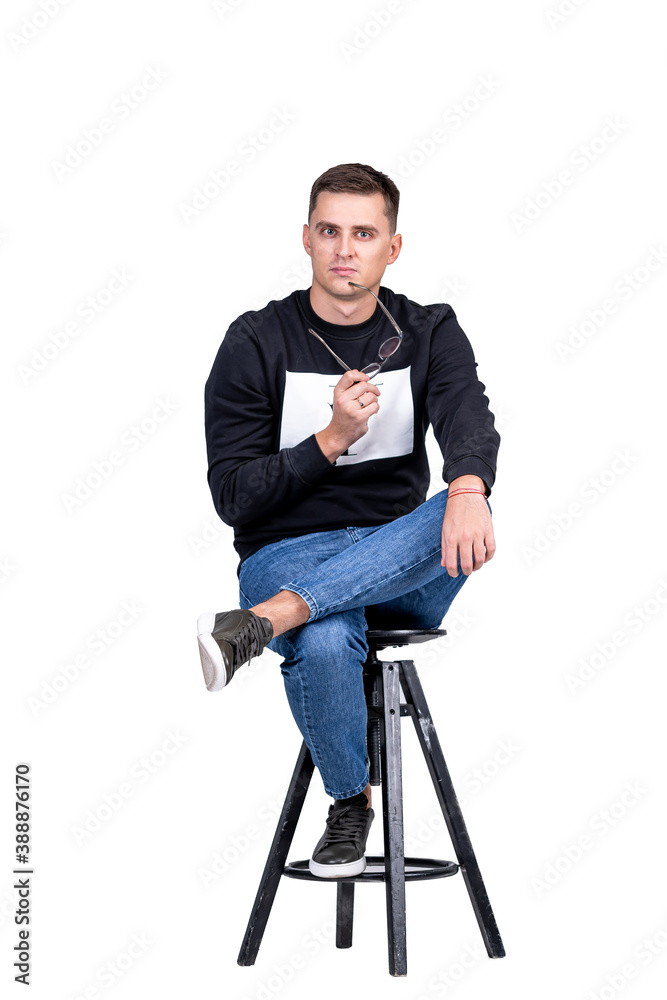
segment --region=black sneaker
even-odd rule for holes
[[[201,662],[207,689],[211,691],[220,690],[228,684],[238,668],[255,656],[259,656],[273,636],[273,629],[270,621],[266,618],[256,616],[252,611],[240,609],[226,612],[202,614],[198,620],[198,640]]]
[[[365,848],[374,813],[373,808],[367,808],[368,801],[364,792],[347,799],[337,800],[330,806],[324,834],[316,846],[309,864],[310,873],[320,877],[342,877],[356,875],[364,871],[366,865]]]

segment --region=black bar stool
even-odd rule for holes
[[[405,893],[406,881],[447,877],[461,870],[488,955],[492,958],[504,957],[505,951],[413,660],[389,661],[378,660],[377,653],[381,649],[426,641],[447,634],[443,629],[415,630],[367,631],[369,651],[364,667],[364,683],[368,713],[367,738],[371,785],[382,785],[384,857],[367,856],[366,871],[353,877],[322,879],[309,873],[308,859],[287,864],[287,856],[315,766],[304,741],[301,748],[238,957],[238,965],[247,966],[255,962],[281,876],[313,881],[337,883],[336,944],[340,949],[352,946],[354,891],[356,883],[385,881],[386,893],[389,961],[389,973],[395,977],[407,975]],[[404,857],[400,724],[401,715],[412,718],[459,863],[434,859]],[[401,704],[401,687],[406,702]]]

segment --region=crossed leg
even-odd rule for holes
[[[369,795],[365,742],[366,714],[361,672],[368,650],[365,634],[366,628],[439,627],[453,599],[467,579],[459,569],[459,577],[450,577],[440,563],[440,534],[447,492],[432,498],[415,511],[387,525],[336,530],[283,539],[262,548],[242,564],[239,583],[241,606],[271,620],[274,634],[268,646],[284,657],[281,667],[290,708],[321,775],[327,792],[335,798],[346,798],[364,790]]]
[[[452,598],[460,587],[462,572],[459,559],[459,577],[450,577],[441,563],[441,532],[447,499],[447,489],[437,494],[408,514],[381,526],[345,529],[341,532],[323,532],[302,538],[317,540],[326,535],[338,536],[348,533],[347,545],[341,540],[338,551],[318,561],[316,568],[307,562],[295,568],[295,575],[291,577],[286,573],[275,592],[251,608],[257,615],[271,620],[274,636],[334,612],[377,604],[385,604],[438,579],[444,595],[449,591]],[[308,540],[302,552],[308,553]],[[278,545],[295,540],[283,539]],[[261,551],[272,550],[271,544]]]

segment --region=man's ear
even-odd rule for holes
[[[393,264],[398,257],[402,248],[402,238],[401,234],[395,234],[392,238],[390,252],[387,262],[387,264]]]
[[[310,241],[309,228],[308,224],[304,224],[302,238],[304,247],[306,251],[309,256],[311,255],[311,250]]]

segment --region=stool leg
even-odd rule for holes
[[[246,930],[244,938],[237,961],[239,965],[246,966],[254,964],[284,868],[297,824],[314,769],[314,765],[309,751],[304,741],[301,748],[286,797]]]
[[[405,890],[403,814],[402,801],[399,668],[398,663],[383,662],[383,742],[381,755],[385,861],[385,876],[387,912],[389,961],[389,971],[392,976],[407,976]]]
[[[478,923],[488,955],[493,958],[504,957],[505,951],[459,805],[419,678],[413,661],[402,661],[402,681],[406,702],[411,706],[414,725],[432,778],[439,803],[442,810]]]
[[[352,946],[354,891],[354,883],[339,882],[337,884],[336,934],[336,948],[348,948]]]
[[[380,718],[369,712],[367,723],[367,749],[369,761],[369,783],[373,786],[379,786],[381,782],[380,755]],[[367,706],[374,708],[380,705],[380,676],[375,673],[370,675],[365,675],[364,680],[365,694]]]

